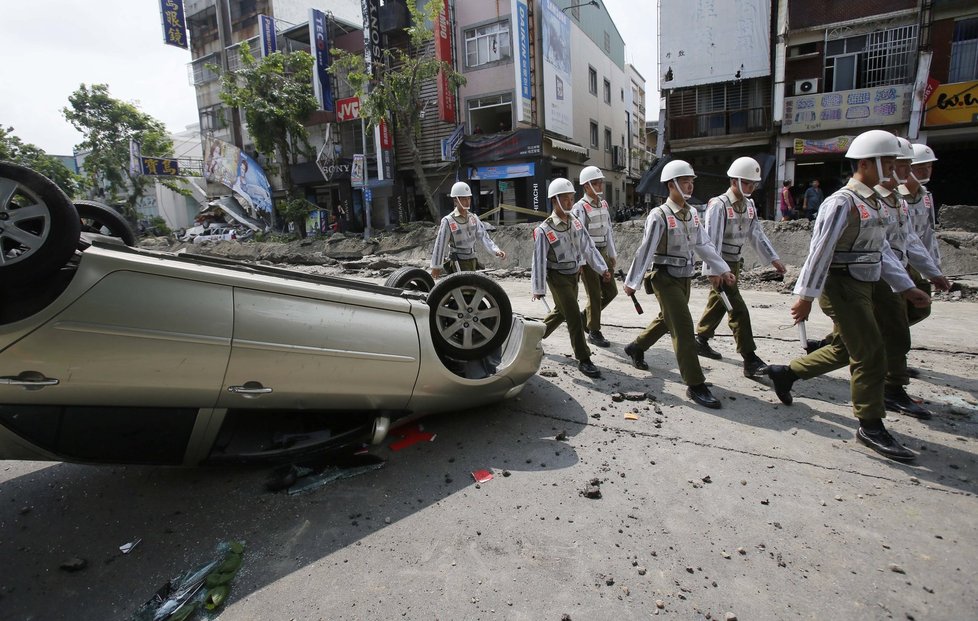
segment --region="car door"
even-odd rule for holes
[[[261,290],[236,287],[234,293],[235,324],[231,356],[219,406],[231,408],[244,407],[347,410],[401,410],[407,405],[418,375],[420,354],[418,331],[407,301],[397,297],[334,287],[296,284],[295,289]]]

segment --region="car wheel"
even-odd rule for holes
[[[42,175],[28,168],[7,162],[0,162],[0,281],[7,283],[20,283],[41,278],[63,267],[74,254],[80,235],[80,220],[72,203],[58,186]]]
[[[390,274],[384,283],[384,286],[394,288],[425,292],[430,292],[434,286],[434,280],[430,273],[424,269],[412,267],[401,267]]]
[[[513,319],[510,301],[500,285],[485,276],[468,272],[464,272],[451,275],[439,281],[428,294],[427,300],[430,308],[429,323],[435,349],[444,355],[462,360],[474,360],[482,358],[500,346],[509,334]]]
[[[80,218],[83,232],[97,233],[117,237],[123,241],[127,246],[136,246],[136,235],[133,229],[123,216],[106,204],[97,201],[79,200],[73,203]]]

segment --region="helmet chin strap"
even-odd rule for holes
[[[911,177],[920,185],[925,185],[930,181],[930,177],[922,178],[918,178],[911,170]]]
[[[742,184],[742,180],[738,177],[737,180],[738,189],[740,193],[743,198],[750,198],[751,194],[752,193],[746,193],[743,189]]]
[[[591,191],[597,198],[599,201],[603,199],[603,192],[598,192],[598,191],[594,189],[593,182],[588,180],[587,185]]]
[[[875,156],[875,161],[877,169],[879,182],[881,184],[885,182],[890,180],[890,176],[884,176],[882,168],[881,160],[880,156]]]

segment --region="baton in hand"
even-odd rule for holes
[[[722,285],[718,289],[719,296],[728,312],[733,312],[733,308],[728,296],[724,289]]]
[[[802,320],[797,322],[799,337],[802,348],[807,351],[807,341],[806,321]]]
[[[644,314],[644,310],[638,300],[634,293],[628,294],[634,306],[635,310],[639,315]],[[615,276],[624,282],[626,277],[622,269],[618,269],[615,274]]]
[[[548,315],[552,312],[550,306],[545,297],[538,298],[544,305]]]

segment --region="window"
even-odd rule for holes
[[[470,99],[467,103],[469,123],[469,134],[490,134],[510,130],[512,126],[513,113],[512,108],[512,92]]]
[[[604,132],[604,150],[607,152],[611,152],[612,148],[612,133],[611,128],[605,127]]]
[[[611,83],[606,78],[603,82],[603,97],[605,103],[610,104],[611,102]]]
[[[589,66],[588,74],[588,78],[589,92],[593,95],[597,96],[597,74],[594,68]]]
[[[620,98],[623,103],[624,101],[624,88],[620,89]],[[637,102],[638,100],[636,97],[635,101]]]
[[[978,79],[978,18],[963,19],[956,22],[952,41],[949,74],[949,83],[970,81]]]
[[[464,31],[466,58],[466,67],[471,68],[493,63],[511,58],[511,51],[509,21],[505,20],[473,28]]]
[[[915,68],[917,39],[917,25],[909,25],[841,39],[827,40],[825,46],[825,56],[824,81],[827,91],[841,91],[912,82]]]
[[[592,121],[590,123],[590,146],[593,148],[599,148],[599,141],[598,126],[596,122]]]
[[[200,110],[200,126],[201,131],[214,131],[226,128],[228,126],[225,109],[222,105],[218,104]]]
[[[220,77],[220,74],[212,70],[209,65],[220,67],[220,59],[218,54],[214,53],[194,61],[191,66],[191,75],[192,85],[196,86],[216,80]]]
[[[604,34],[604,47],[605,51],[610,53],[611,49],[611,41],[610,34],[606,31],[602,34]]]
[[[725,135],[768,130],[769,126],[771,100],[770,77],[742,80],[735,83],[719,83],[672,90],[668,96],[668,117],[673,137],[677,139]]]

